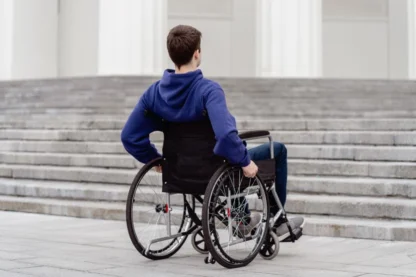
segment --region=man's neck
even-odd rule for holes
[[[175,73],[178,74],[183,74],[194,71],[198,68],[192,65],[183,65],[185,66],[181,66],[181,68],[175,67]]]

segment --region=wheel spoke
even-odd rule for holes
[[[230,168],[219,174],[218,179],[211,183],[207,191],[211,191],[204,197],[209,201],[207,206],[204,205],[203,210],[208,216],[209,222],[203,222],[204,229],[204,233],[210,234],[210,241],[207,240],[207,244],[210,243],[209,249],[213,249],[212,253],[215,260],[227,267],[234,267],[243,265],[250,262],[259,251],[265,252],[270,250],[259,244],[267,234],[266,233],[268,218],[267,192],[264,186],[258,178],[249,180],[244,177],[240,168]],[[255,203],[255,205],[249,207],[251,212],[259,213],[260,217],[259,223],[251,224],[247,221],[246,206],[250,203]],[[226,219],[221,225],[222,214],[224,214]],[[257,218],[255,214],[253,218]]]
[[[187,236],[172,237],[171,239],[165,240],[152,244],[149,253],[144,252],[152,239],[158,239],[166,236],[167,224],[168,216],[163,210],[155,213],[156,205],[160,204],[164,206],[166,201],[161,189],[163,184],[162,174],[155,172],[152,168],[156,165],[160,164],[161,159],[150,163],[144,166],[135,178],[136,182],[132,184],[129,193],[127,205],[127,224],[129,231],[130,238],[137,249],[143,255],[152,259],[157,259],[167,257],[178,251],[186,240]],[[188,230],[191,226],[191,220],[187,215],[187,211],[185,205],[185,196],[178,196],[171,205],[175,208],[171,213],[171,235],[173,236]],[[194,210],[195,203],[193,198],[189,203]],[[139,215],[135,217],[136,221],[133,220],[133,215]],[[138,200],[133,204],[133,199]]]

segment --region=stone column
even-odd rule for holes
[[[322,70],[322,7],[321,0],[258,0],[257,25],[257,75],[264,77],[320,77]]]
[[[12,74],[12,52],[13,48],[12,37],[13,15],[12,17],[13,11],[13,4],[12,0],[0,0],[0,80],[6,80],[11,78]]]
[[[166,65],[165,53],[166,49],[167,21],[167,0],[100,0],[99,4],[98,43],[98,75],[121,74],[125,74],[129,75],[133,74],[148,75],[160,74]]]
[[[416,79],[416,0],[408,0],[408,53],[409,57],[408,61],[409,61],[408,67],[409,73],[408,75],[410,79]]]
[[[48,78],[57,76],[57,21],[58,9],[57,0],[41,0],[37,1],[15,0],[0,0],[0,79],[6,80],[11,79],[40,78]]]

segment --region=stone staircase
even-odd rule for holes
[[[307,217],[306,234],[313,235],[416,241],[416,82],[386,81],[263,79],[218,78],[226,93],[230,110],[237,117],[239,130],[262,129],[271,130],[274,138],[286,144],[289,157],[289,190],[287,210],[291,215],[301,214]],[[0,210],[7,210],[93,218],[124,220],[126,199],[129,186],[141,165],[126,153],[120,142],[120,131],[142,92],[156,79],[147,77],[99,77],[93,78],[0,82],[0,191]],[[160,149],[163,137],[156,132],[151,138]]]

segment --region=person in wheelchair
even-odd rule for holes
[[[161,126],[147,116],[146,113],[151,113],[169,122],[190,122],[200,120],[205,111],[216,137],[216,143],[213,151],[216,155],[226,158],[230,163],[241,166],[245,176],[249,178],[255,177],[258,172],[258,168],[255,162],[270,158],[270,147],[267,143],[249,150],[238,134],[235,118],[231,115],[227,107],[225,95],[221,86],[217,83],[204,77],[202,71],[198,68],[201,63],[201,32],[190,26],[179,25],[170,30],[167,39],[167,49],[170,57],[175,65],[175,69],[166,69],[161,79],[150,86],[141,97],[128,119],[122,131],[121,139],[126,151],[139,161],[145,164],[161,156],[149,139],[149,134],[155,131],[161,130]],[[274,141],[275,165],[275,186],[277,194],[283,206],[285,205],[287,190],[287,151],[285,145]],[[242,235],[246,235],[259,223],[260,217],[258,213],[251,212],[246,203],[245,214],[246,218],[245,223],[238,226]],[[281,241],[291,241],[289,237],[289,230],[283,219],[279,218],[272,228]],[[305,221],[301,216],[289,220],[290,225],[295,231],[303,228]],[[269,197],[270,201],[270,215],[276,214],[279,208],[276,204],[273,197]],[[164,169],[158,168],[159,172]]]

